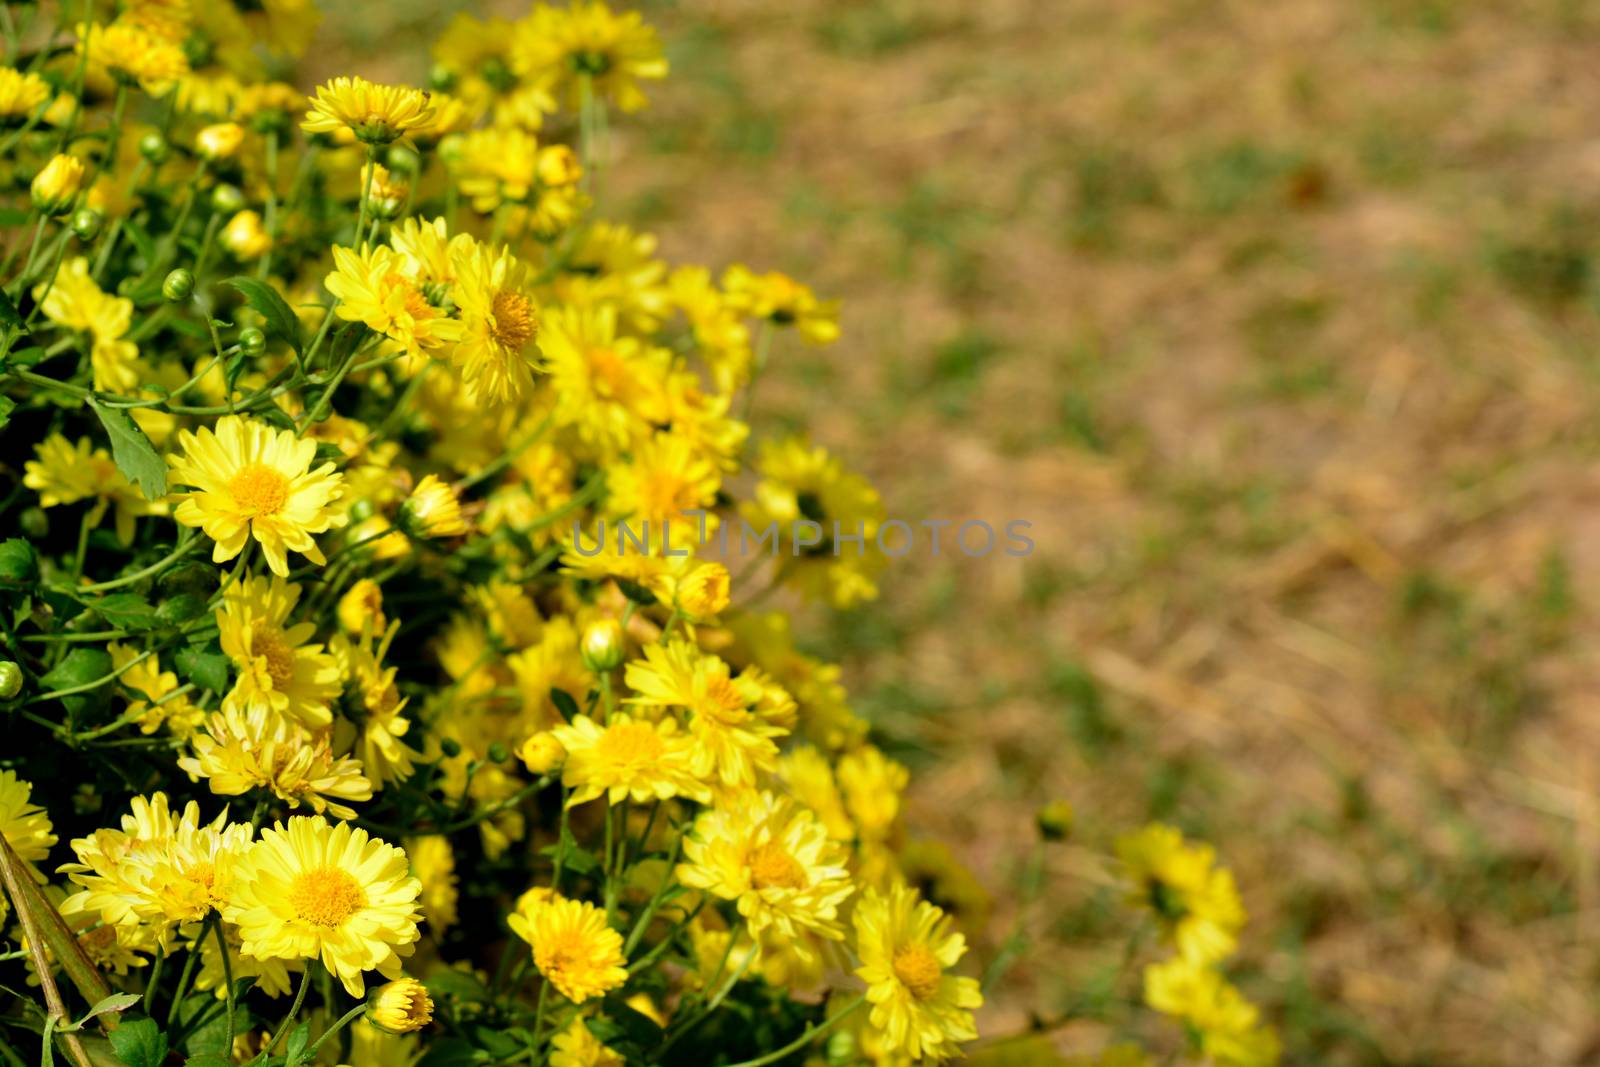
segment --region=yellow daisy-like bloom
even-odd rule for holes
[[[58,839],[52,831],[51,819],[43,808],[31,802],[32,783],[20,779],[12,770],[0,770],[0,832],[22,860],[30,864],[43,860]]]
[[[270,82],[244,86],[233,100],[232,118],[242,124],[247,123],[256,128],[274,129],[286,126],[288,117],[306,107],[308,97],[295,87],[282,82]]]
[[[579,805],[604,794],[611,805],[628,798],[640,803],[680,796],[703,801],[709,795],[705,786],[694,777],[689,768],[688,738],[677,731],[675,722],[669,719],[658,722],[636,720],[619,711],[603,726],[585,714],[551,731],[568,753],[563,769],[563,783],[573,790],[567,806]]]
[[[893,834],[900,810],[900,798],[909,781],[909,772],[904,766],[888,758],[874,745],[862,745],[840,758],[836,767],[836,774],[846,807],[863,841],[877,843],[885,842]]]
[[[514,403],[532,390],[538,351],[535,341],[539,325],[539,311],[528,292],[527,267],[505,250],[495,256],[487,246],[479,245],[453,256],[456,277],[455,300],[461,312],[463,330],[451,355],[473,399],[490,404]]]
[[[1157,822],[1118,839],[1116,853],[1124,866],[1132,903],[1149,909],[1165,935],[1183,957],[1199,963],[1215,962],[1229,955],[1237,945],[1237,935],[1245,921],[1245,913],[1231,872],[1217,865],[1214,848],[1204,843],[1187,843],[1178,829]]]
[[[511,58],[515,71],[555,94],[564,94],[571,110],[578,110],[586,81],[598,96],[609,97],[623,113],[641,110],[648,102],[638,82],[665,78],[669,68],[655,30],[644,22],[638,11],[615,14],[600,0],[578,0],[567,8],[554,8],[541,4],[518,27]]]
[[[832,840],[814,814],[788,798],[761,791],[700,814],[682,844],[686,862],[676,868],[682,883],[734,902],[752,934],[760,937],[770,929],[782,937],[796,939],[806,931],[828,939],[842,939],[843,929],[837,919],[838,908],[852,892],[844,850]]]
[[[165,724],[174,736],[184,740],[203,722],[204,712],[189,701],[186,694],[172,695],[180,689],[176,673],[161,670],[159,659],[154,654],[135,663],[140,654],[135,648],[113,642],[106,647],[112,658],[114,668],[121,671],[118,685],[136,696],[127,706],[125,714],[139,723],[141,733],[151,734]]]
[[[733,265],[724,273],[722,284],[730,307],[781,326],[794,325],[803,339],[815,344],[829,344],[840,338],[837,301],[820,301],[809,287],[779,272],[757,274],[742,265]]]
[[[668,353],[632,337],[618,336],[616,310],[605,306],[593,308],[560,308],[545,316],[539,340],[556,395],[555,419],[559,425],[571,427],[582,440],[606,452],[619,452],[651,435],[655,426],[665,422],[665,381],[670,361]]]
[[[318,565],[326,561],[311,535],[345,523],[346,518],[331,506],[340,496],[343,479],[331,462],[312,470],[317,444],[256,420],[228,414],[217,421],[215,432],[203,426],[195,433],[181,430],[177,436],[184,455],[168,457],[176,483],[193,487],[193,492],[179,493],[174,517],[183,525],[199,527],[214,540],[213,562],[223,562],[239,555],[252,535],[260,544],[271,570],[280,577],[288,574],[286,552],[292,549]]]
[[[364,996],[364,972],[375,970],[390,980],[401,978],[401,957],[410,956],[419,937],[417,900],[422,884],[410,875],[406,853],[342,822],[331,826],[324,818],[300,816],[266,830],[237,863],[224,917],[239,928],[243,954],[262,959],[319,959],[354,998]]]
[[[400,259],[399,271],[404,276],[424,285],[453,286],[456,279],[456,264],[471,254],[478,244],[469,233],[450,236],[446,220],[442,217],[427,221],[414,216],[397,223],[390,235],[390,243]]]
[[[852,913],[857,952],[862,964],[855,972],[867,983],[871,1025],[881,1032],[887,1050],[918,1059],[942,1060],[959,1054],[959,1044],[977,1037],[972,1011],[983,1002],[977,980],[946,973],[966,951],[965,940],[939,908],[919,898],[915,890],[898,885],[884,895],[868,888]]]
[[[305,804],[318,813],[327,812],[340,819],[354,819],[357,812],[348,803],[370,801],[373,789],[357,759],[334,754],[331,728],[312,733],[292,720],[263,709],[235,710],[214,713],[206,720],[205,731],[191,737],[192,755],[178,760],[178,767],[194,777],[207,779],[212,793],[228,796],[242,795],[256,789],[267,789],[294,808]]]
[[[577,1005],[623,984],[627,979],[621,934],[606,924],[605,910],[585,902],[557,897],[542,903],[530,900],[531,907],[520,906],[507,920],[513,932],[531,945],[535,966],[557,991]]]
[[[310,133],[334,133],[347,128],[358,140],[371,145],[388,144],[413,131],[426,128],[435,114],[427,93],[412,88],[374,84],[361,77],[338,77],[319,87],[300,128]]]
[[[778,538],[777,554],[785,559],[790,583],[809,596],[827,601],[843,609],[878,596],[875,577],[886,562],[875,541],[886,514],[879,495],[866,480],[845,470],[838,460],[821,447],[812,447],[798,438],[764,443],[757,466],[762,478],[755,488],[754,499],[741,505],[741,515],[759,532],[776,523]],[[807,532],[806,543],[798,543],[801,528]]]
[[[132,300],[105,294],[90,275],[88,259],[77,257],[61,266],[52,285],[44,282],[34,288],[34,298],[41,301],[41,311],[53,322],[77,331],[87,331],[92,337],[91,360],[95,389],[126,393],[134,391],[141,382],[137,345],[122,339],[131,326],[133,310]]]
[[[341,628],[348,634],[359,635],[365,632],[377,633],[387,629],[387,619],[383,611],[383,600],[381,588],[372,578],[360,578],[340,598],[336,613]]]
[[[70,208],[82,185],[86,170],[82,161],[68,154],[57,154],[37,173],[30,185],[30,193],[33,204],[41,212],[52,215],[64,213]]]
[[[454,855],[447,836],[436,834],[408,840],[405,844],[413,875],[419,879],[422,887],[420,902],[428,926],[437,938],[457,922],[459,893],[457,885]]]
[[[505,203],[526,204],[534,196],[539,177],[539,146],[535,136],[515,126],[475,130],[465,135],[450,165],[462,192],[469,199],[474,210],[482,214],[490,214]]]
[[[716,616],[728,607],[731,599],[731,575],[723,564],[712,561],[696,563],[684,574],[673,579],[673,598],[675,606],[692,620],[703,620]]]
[[[40,493],[40,505],[45,508],[72,504],[92,498],[96,501],[87,516],[89,526],[98,526],[108,508],[115,504],[115,526],[118,540],[125,545],[132,542],[137,517],[166,511],[164,506],[150,504],[117,468],[106,449],[94,448],[89,438],[81,438],[75,447],[61,434],[53,434],[35,447],[36,459],[24,463],[24,485]]]
[[[0,66],[0,120],[13,121],[26,118],[50,98],[50,86],[34,72],[23,72],[8,66]]]
[[[777,773],[791,795],[815,813],[832,839],[847,843],[855,839],[855,827],[847,812],[828,757],[813,745],[806,744],[792,747],[780,758]]]
[[[413,356],[457,340],[461,332],[461,324],[430,303],[420,287],[403,272],[404,262],[392,248],[378,246],[357,251],[335,246],[333,253],[336,269],[326,277],[324,285],[340,302],[336,307],[336,315],[348,321],[358,321],[399,343]]]
[[[222,243],[237,258],[243,260],[255,259],[263,255],[273,247],[273,239],[266,229],[261,215],[253,210],[245,210],[234,215],[222,231]]]
[[[462,514],[459,498],[455,489],[436,475],[428,474],[420,481],[403,507],[403,523],[419,537],[440,538],[458,537],[467,534],[471,528]]]
[[[672,538],[674,549],[697,549],[702,526],[708,538],[718,523],[711,513],[722,480],[717,466],[684,437],[668,432],[658,433],[635,448],[629,461],[611,470],[607,478],[608,506],[612,513],[645,524],[660,537],[669,522],[678,534]]]
[[[64,914],[96,913],[105,924],[142,925],[149,927],[156,942],[166,946],[175,927],[199,921],[223,904],[237,859],[249,845],[255,831],[251,823],[228,825],[225,811],[209,823],[201,823],[198,805],[191,800],[175,819],[165,793],[134,797],[129,812],[120,819],[120,830],[102,829],[87,837],[71,842],[78,861],[61,867],[82,890],[61,904]]]
[[[421,1029],[432,1021],[434,1004],[431,997],[422,983],[408,976],[385,984],[374,995],[369,1005],[368,1018],[373,1024],[386,1031],[397,1034],[410,1033]]]
[[[723,787],[755,787],[759,773],[773,771],[777,758],[776,738],[786,735],[794,722],[795,704],[781,689],[773,685],[759,669],[752,668],[735,677],[726,663],[716,656],[701,653],[692,642],[677,639],[664,647],[658,643],[644,647],[645,660],[628,663],[624,680],[636,694],[627,702],[648,707],[681,707],[690,711],[689,729],[692,740],[690,768],[695,777],[716,779]]]
[[[316,630],[314,622],[289,623],[301,594],[301,586],[274,577],[259,576],[229,584],[216,614],[221,648],[239,669],[239,679],[223,700],[223,710],[271,711],[313,729],[327,725],[332,719],[331,707],[341,691],[338,663],[319,644],[307,643]]]
[[[625,1059],[602,1043],[589,1029],[582,1017],[574,1017],[570,1023],[553,1037],[549,1060],[550,1067],[625,1067]]]
[[[1161,963],[1146,966],[1144,973],[1144,994],[1147,1005],[1184,1023],[1187,1030],[1197,1037],[1201,1057],[1220,1067],[1269,1067],[1278,1061],[1281,1046],[1273,1029],[1260,1023],[1260,1011],[1211,965],[1180,956]]]
[[[382,664],[400,625],[396,620],[387,630],[376,648],[372,647],[373,635],[368,631],[358,643],[341,636],[334,637],[333,652],[343,665],[342,673],[349,680],[357,701],[365,712],[359,742],[359,752],[365,775],[377,791],[390,781],[403,781],[412,775],[414,762],[424,755],[404,742],[412,723],[401,715],[408,701],[401,697],[395,682],[397,668]]]
[[[120,19],[107,26],[93,24],[79,26],[77,50],[81,55],[87,49],[91,72],[100,78],[108,77],[124,84],[138,84],[148,95],[160,97],[170,91],[180,78],[189,73],[189,64],[180,43],[156,34],[133,22]]]

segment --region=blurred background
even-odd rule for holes
[[[1213,842],[1236,872],[1252,918],[1234,976],[1281,1030],[1289,1064],[1505,1065],[1599,1063],[1600,764],[1592,609],[1600,598],[1600,440],[1594,416],[1600,358],[1600,6],[1587,0],[983,0],[651,0],[673,70],[643,115],[615,121],[607,213],[657,234],[668,259],[784,270],[843,300],[844,339],[832,348],[780,347],[757,395],[757,433],[800,425],[875,481],[895,517],[1032,521],[1030,559],[909,556],[889,573],[880,603],[813,621],[814,650],[843,662],[858,708],[913,775],[910,826],[954,851],[927,846],[930,893],[958,907],[982,966],[1021,946],[981,1019],[986,1034],[1012,1034],[1044,1019],[1057,1051],[1096,1050],[1128,1023],[1123,921],[1102,853],[1116,834],[1157,817]],[[525,4],[332,4],[313,69],[424,81],[424,51],[455,10],[520,16]],[[1075,837],[1031,880],[1032,811],[1060,797],[1077,809]],[[1047,1063],[1042,1043],[1010,1042],[978,1051],[988,1062]]]

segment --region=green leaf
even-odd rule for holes
[[[310,1027],[308,1023],[301,1023],[289,1036],[286,1048],[286,1067],[299,1067],[305,1060],[305,1052],[310,1040]]]
[[[207,612],[207,598],[197,593],[184,592],[175,595],[163,601],[157,609],[156,614],[162,623],[173,626],[196,619]]]
[[[92,609],[113,627],[134,631],[146,631],[156,628],[160,623],[155,607],[142,595],[129,592],[113,594],[102,598],[91,605]]]
[[[243,294],[249,306],[262,315],[269,329],[291,345],[298,354],[304,349],[299,320],[284,299],[275,288],[261,281],[245,276],[236,276],[221,283],[236,289]]]
[[[186,1067],[235,1067],[232,1058],[215,1052],[206,1052],[188,1058],[184,1061]]]
[[[10,417],[16,406],[15,401],[8,397],[0,396],[0,429],[2,429],[8,424]]]
[[[417,1063],[416,1067],[469,1067],[490,1062],[489,1056],[464,1039],[456,1038],[447,1038],[433,1044],[427,1053]]]
[[[35,552],[30,542],[20,538],[10,538],[0,544],[0,585],[19,586],[29,585],[36,579],[38,571]]]
[[[202,648],[191,646],[178,650],[173,657],[178,673],[201,689],[208,689],[218,694],[228,689],[229,661],[227,657],[218,652],[209,652]]]
[[[102,999],[91,1008],[87,1014],[74,1025],[74,1029],[80,1028],[86,1023],[97,1016],[107,1013],[116,1013],[125,1011],[142,1000],[142,995],[131,993],[115,993]]]
[[[486,1003],[492,999],[492,994],[484,984],[471,974],[444,967],[424,980],[424,985],[435,998],[448,997],[471,1003]]]
[[[167,1038],[154,1019],[140,1018],[132,1020],[124,1020],[122,1025],[110,1035],[111,1042],[119,1058],[131,1067],[161,1067],[168,1050]]]
[[[137,483],[146,499],[153,502],[164,496],[167,490],[166,465],[156,451],[148,438],[125,410],[105,407],[90,396],[86,402],[96,412],[110,439],[114,463],[129,481]]]
[[[25,328],[25,321],[19,313],[11,299],[4,292],[0,290],[0,324],[8,328],[21,329]]]
[[[39,680],[46,693],[72,689],[98,681],[111,673],[114,665],[110,656],[103,648],[78,647],[67,653],[63,660]],[[80,716],[107,703],[111,695],[111,686],[102,684],[99,688],[59,698],[73,716]]]
[[[570,722],[578,716],[579,710],[577,705],[572,696],[564,690],[557,688],[551,688],[549,694],[550,698],[564,718]]]

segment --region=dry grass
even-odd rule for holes
[[[898,516],[1032,520],[1039,550],[1027,561],[914,558],[896,569],[877,608],[827,622],[827,651],[848,663],[860,706],[917,770],[914,824],[953,840],[1001,903],[977,942],[986,958],[1009,931],[1035,804],[1063,795],[1077,806],[1084,846],[1055,852],[1045,896],[1021,918],[1033,944],[994,997],[985,1022],[996,1033],[1054,1013],[1110,980],[1121,938],[1094,855],[1119,829],[1160,816],[1212,839],[1237,870],[1254,919],[1238,976],[1282,1028],[1291,1063],[1600,1063],[1595,987],[1600,821],[1593,606],[1600,602],[1600,460],[1595,429],[1600,161],[1600,8],[1573,0],[1468,5],[1440,0],[986,0],[722,0],[650,5],[676,64],[647,121],[618,125],[616,151],[636,159],[609,183],[625,214],[658,232],[669,257],[787,269],[846,299],[846,340],[831,350],[783,349],[757,402],[767,420],[799,420],[874,476]],[[1093,1046],[1127,1019],[1109,998],[1106,1017],[1060,1030],[1062,1048]]]

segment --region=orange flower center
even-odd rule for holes
[[[297,918],[313,925],[329,928],[337,927],[367,904],[365,895],[360,886],[348,872],[334,867],[323,867],[302,873],[296,877],[290,888],[289,900]]]
[[[695,706],[695,711],[725,725],[736,725],[748,719],[747,703],[730,676],[719,671],[710,676],[706,684],[704,700]]]
[[[256,657],[265,661],[267,672],[276,691],[287,691],[294,679],[294,654],[277,629],[263,624],[257,624],[252,633],[251,651]]]
[[[250,518],[277,514],[286,503],[289,491],[289,481],[281,472],[261,464],[253,464],[243,468],[229,482],[228,489],[238,509]]]
[[[906,946],[896,951],[892,965],[895,976],[919,1000],[930,1000],[938,994],[942,976],[942,967],[928,947],[920,943]]]
[[[520,350],[536,332],[537,322],[532,302],[520,293],[506,291],[495,294],[492,310],[491,332],[496,343],[509,350]]]
[[[753,886],[758,889],[773,888],[801,889],[807,885],[804,869],[782,846],[774,842],[768,842],[752,850],[746,858]]]

